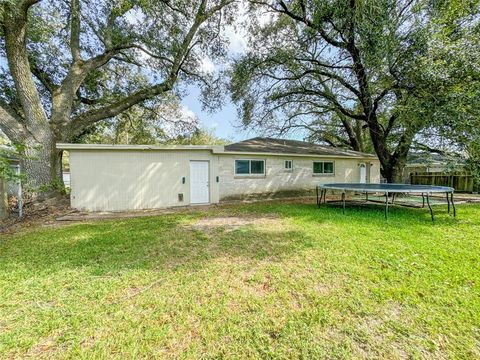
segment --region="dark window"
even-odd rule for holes
[[[334,172],[334,166],[333,162],[324,162],[323,165],[324,169],[324,173],[327,174],[333,174]]]
[[[251,173],[254,174],[264,174],[264,161],[262,160],[251,160]]]
[[[248,174],[265,174],[265,161],[263,160],[235,160],[235,174],[243,175]]]
[[[286,160],[285,163],[285,169],[290,170],[292,169],[292,160]]]
[[[249,174],[250,172],[249,166],[250,168],[249,160],[235,160],[235,173],[238,174]]]
[[[316,160],[313,164],[313,173],[316,174],[334,174],[334,162],[328,161],[323,162],[317,161]]]

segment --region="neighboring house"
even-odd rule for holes
[[[449,172],[453,170],[458,170],[462,169],[466,162],[462,158],[427,152],[411,152],[408,157],[406,166],[404,168],[402,176],[402,182],[406,183],[410,183],[410,177],[412,173],[436,173]]]
[[[71,204],[73,208],[93,211],[147,209],[187,205],[217,203],[224,200],[244,197],[248,195],[280,192],[313,190],[316,184],[336,182],[380,182],[380,164],[377,157],[373,155],[298,141],[266,138],[255,138],[225,146],[171,146],[59,144],[58,148],[70,152]]]

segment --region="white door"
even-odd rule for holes
[[[190,204],[200,204],[209,203],[209,161],[190,161]]]
[[[366,165],[362,163],[361,165],[360,163],[360,177],[359,182],[362,183],[366,183]]]

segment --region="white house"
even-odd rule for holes
[[[336,182],[380,182],[380,163],[374,155],[298,141],[259,137],[225,146],[171,146],[125,145],[57,144],[57,148],[70,151],[71,203],[73,208],[92,211],[114,211],[161,208],[175,206],[216,203],[229,199],[238,198],[251,194],[312,190],[317,184]]]

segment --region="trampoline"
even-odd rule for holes
[[[448,206],[448,214],[453,208],[453,216],[456,217],[456,210],[453,198],[454,188],[450,187],[425,185],[417,185],[390,183],[331,183],[316,186],[316,192],[317,206],[320,207],[322,203],[326,204],[326,192],[329,190],[342,192],[341,202],[342,202],[343,213],[345,213],[346,195],[347,191],[364,193],[366,202],[369,202],[368,193],[383,193],[385,197],[385,219],[388,219],[388,214],[389,204],[394,204],[396,195],[399,194],[416,194],[422,196],[422,207],[425,207],[425,201],[430,211],[432,222],[434,221],[434,213],[430,201],[431,194],[445,194]],[[391,200],[388,199],[391,194]]]

